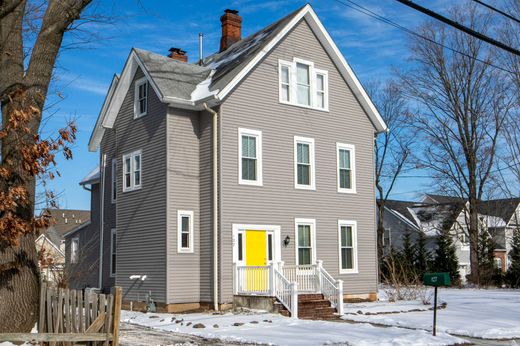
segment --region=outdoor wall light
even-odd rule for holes
[[[290,239],[291,239],[289,235],[287,235],[284,240],[284,246],[287,247],[290,243]]]

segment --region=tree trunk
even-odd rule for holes
[[[468,231],[470,240],[470,264],[471,266],[470,281],[478,286],[480,284],[479,265],[478,254],[479,232],[478,207],[478,201],[476,197],[476,193],[472,194],[470,190],[469,207],[469,227]]]
[[[29,233],[21,239],[19,247],[5,247],[0,248],[0,268],[4,266],[7,268],[0,270],[0,333],[6,333],[16,331],[23,331],[28,332],[34,327],[38,317],[39,285],[39,271],[37,259],[37,254],[35,242],[36,236],[34,233]]]
[[[378,205],[377,208],[378,215],[377,226],[377,247],[378,251],[377,252],[379,267],[380,269],[383,262],[384,252],[383,250],[384,246],[383,242],[384,236],[384,201],[380,200]]]

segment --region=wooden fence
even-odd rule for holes
[[[119,331],[119,323],[121,308],[121,288],[116,287],[113,295],[98,294],[87,291],[50,288],[42,283],[40,298],[40,308],[38,326],[38,333],[10,333],[0,334],[0,341],[25,342],[38,342],[43,343],[69,345],[76,343],[95,342],[101,342],[105,345],[118,345]]]

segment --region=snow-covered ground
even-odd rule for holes
[[[328,343],[356,345],[444,345],[461,343],[465,340],[440,332],[436,338],[424,330],[412,330],[394,327],[378,327],[363,323],[355,323],[297,320],[284,317],[280,315],[256,312],[252,314],[236,314],[228,313],[221,315],[214,315],[210,313],[180,314],[174,314],[144,313],[123,311],[121,321],[162,330],[230,341],[282,345],[314,346]],[[193,328],[200,323],[205,328]]]
[[[493,289],[488,290],[470,289],[439,289],[439,301],[447,303],[447,307],[438,311],[437,320],[437,331],[464,336],[492,339],[507,339],[520,338],[520,290]],[[343,318],[350,321],[375,323],[381,325],[405,327],[431,331],[432,326],[433,312],[425,309],[430,308],[417,301],[391,303],[383,301],[372,303],[345,304],[345,314]],[[419,308],[424,311],[412,311]],[[401,311],[401,313],[388,313]]]

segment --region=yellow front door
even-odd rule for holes
[[[266,235],[266,231],[252,230],[246,230],[245,234],[246,260],[246,266],[249,267],[247,271],[246,284],[248,291],[265,291],[268,286],[268,275],[267,268],[258,268],[263,266],[267,266]]]

